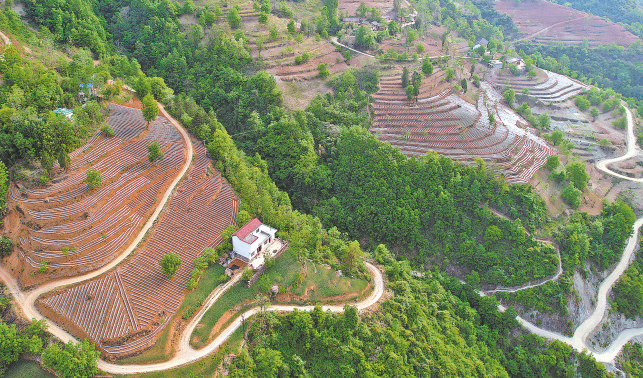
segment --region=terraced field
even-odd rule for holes
[[[145,133],[146,124],[140,110],[112,104],[108,123],[115,132],[115,137],[106,137],[100,132],[96,134],[82,147],[73,152],[70,171],[55,180],[54,184],[38,189],[20,189],[13,184],[8,197],[10,206],[17,207],[23,216],[17,232],[20,252],[27,272],[37,269],[41,262],[46,262],[48,268],[58,270],[58,276],[73,275],[96,269],[104,265],[120,252],[135,236],[153,210],[157,198],[185,162],[184,148],[180,134],[165,118],[161,117],[151,123],[149,132]],[[158,141],[166,157],[156,165],[148,161],[147,145]],[[103,186],[90,190],[85,182],[86,173],[91,167],[101,172]],[[29,280],[25,273],[23,280]]]
[[[544,163],[547,156],[553,154],[553,149],[543,140],[522,129],[527,123],[514,113],[504,108],[486,91],[482,91],[475,106],[452,91],[451,84],[440,81],[444,72],[437,71],[423,83],[417,103],[410,106],[403,93],[400,75],[381,77],[380,90],[373,95],[373,125],[371,129],[379,139],[399,147],[402,152],[409,156],[423,156],[430,150],[468,164],[473,164],[475,159],[480,158],[492,164],[511,182],[528,182],[533,175]],[[493,113],[496,120],[492,125],[489,121],[489,113]]]
[[[539,43],[560,43],[579,45],[587,38],[589,45],[606,45],[612,42],[622,46],[627,46],[640,39],[628,31],[623,26],[569,7],[542,0],[517,2],[513,0],[502,0],[493,2],[493,6],[501,13],[507,14],[512,17],[517,27],[523,35],[522,39],[529,39]]]
[[[561,103],[579,94],[584,90],[589,88],[587,85],[560,74],[536,68],[538,75],[535,79],[529,79],[524,75],[516,76],[509,73],[502,72],[498,75],[491,78],[495,86],[502,89],[510,88],[514,89],[517,94],[526,88],[529,90],[529,97],[547,103]]]
[[[35,303],[39,311],[79,338],[89,337],[108,359],[135,354],[151,346],[182,302],[193,265],[193,261],[207,247],[219,245],[222,230],[235,221],[239,200],[218,172],[212,169],[203,144],[193,139],[195,158],[186,179],[179,185],[156,226],[133,256],[114,270],[92,280],[46,294]],[[170,252],[179,254],[182,261],[181,267],[173,278],[169,279],[162,274],[159,264],[162,255]]]

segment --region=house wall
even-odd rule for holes
[[[238,254],[244,257],[249,260],[252,249],[252,246],[244,242],[234,235],[232,238],[233,248],[233,250]]]

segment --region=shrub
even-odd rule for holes
[[[94,168],[90,168],[87,172],[87,176],[85,180],[84,181],[87,185],[88,189],[92,189],[101,185],[102,181],[102,177],[99,171]]]
[[[573,182],[571,182],[562,190],[561,196],[563,199],[571,208],[576,209],[580,206],[581,202],[581,198],[580,197],[583,192],[575,187]]]
[[[577,96],[575,100],[575,103],[578,108],[583,111],[589,109],[591,105],[589,101],[585,96]]]
[[[547,160],[544,166],[547,169],[552,172],[558,168],[560,164],[559,158],[558,155],[550,155],[552,156],[548,156]]]
[[[101,132],[107,137],[112,137],[115,135],[113,130],[109,125],[105,124],[101,129]]]
[[[0,240],[0,256],[8,256],[12,253],[13,247],[13,242],[7,236],[3,236]]]

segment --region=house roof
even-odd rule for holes
[[[486,38],[483,38],[479,39],[476,43],[476,44],[480,44],[485,46],[485,48],[488,44],[488,40],[484,39]]]
[[[249,235],[255,230],[262,224],[260,220],[257,219],[259,218],[254,218],[248,222],[234,233],[233,236],[237,236],[239,239],[248,242],[249,244],[253,243],[245,240],[248,235]]]

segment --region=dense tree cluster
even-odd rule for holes
[[[375,258],[385,269],[389,284],[395,295],[383,303],[381,312],[360,316],[354,307],[347,306],[344,313],[337,315],[325,312],[318,306],[311,312],[295,312],[279,315],[269,312],[261,312],[249,322],[248,345],[233,362],[230,368],[230,377],[308,377],[331,376],[388,377],[423,377],[427,376],[450,377],[572,377],[577,373],[573,363],[576,358],[583,360],[583,376],[606,377],[603,366],[595,362],[591,357],[579,355],[569,346],[556,341],[550,343],[535,335],[508,337],[508,332],[517,326],[515,311],[511,308],[502,314],[498,312],[496,299],[479,296],[472,287],[437,272],[429,273],[423,278],[412,277],[408,263],[395,261],[384,246],[380,245],[374,251]]]
[[[643,315],[643,274],[643,259],[638,253],[635,259],[616,283],[613,289],[614,300],[613,309],[623,313],[630,318],[634,318]]]
[[[563,314],[567,313],[567,297],[573,289],[573,276],[578,269],[584,276],[589,273],[585,268],[585,262],[592,262],[599,270],[604,270],[619,260],[627,239],[632,234],[632,226],[637,217],[629,206],[620,200],[613,203],[604,203],[603,212],[598,216],[593,217],[585,213],[575,213],[566,224],[560,226],[554,233],[555,240],[559,246],[563,265],[563,276],[556,281],[551,281],[541,286],[531,289],[525,290],[509,295],[505,294],[501,296],[531,309],[536,309],[541,312],[547,312],[554,311]]]

